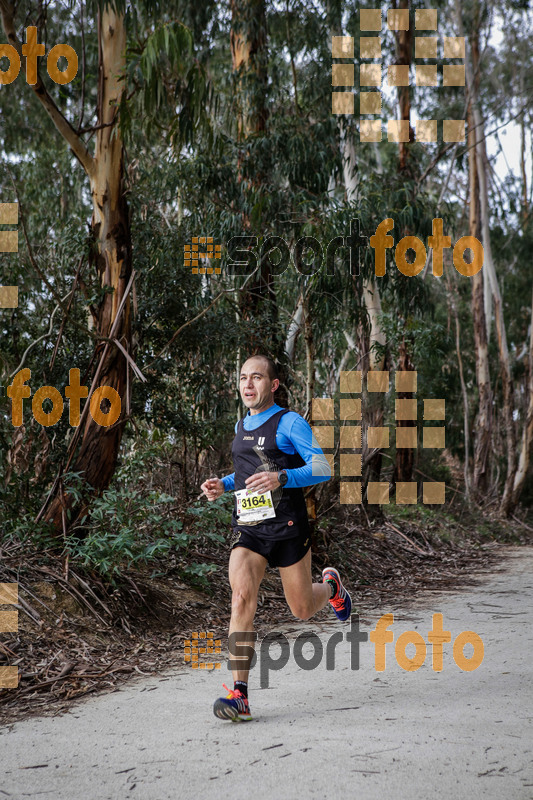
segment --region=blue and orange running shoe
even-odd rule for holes
[[[338,571],[333,568],[325,568],[322,573],[323,582],[330,581],[334,583],[336,587],[336,591],[329,601],[338,619],[343,622],[349,619],[351,612],[352,605],[350,595],[342,584]]]
[[[247,721],[252,719],[250,711],[248,699],[238,690],[230,690],[224,683],[223,686],[228,692],[227,698],[219,698],[215,701],[213,709],[214,713],[218,718],[235,722],[243,721]]]

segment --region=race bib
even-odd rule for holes
[[[270,490],[266,492],[256,492],[246,489],[235,491],[235,495],[237,502],[237,515],[239,523],[244,524],[255,522],[276,516],[272,500],[272,494]]]

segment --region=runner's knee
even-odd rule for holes
[[[245,585],[241,586],[238,586],[233,589],[232,596],[232,612],[239,613],[237,614],[248,612],[255,609],[257,604],[257,597],[251,587]]]
[[[306,620],[313,616],[314,612],[314,608],[311,604],[307,604],[300,601],[301,602],[290,603],[289,606],[292,613],[295,617],[302,620]]]

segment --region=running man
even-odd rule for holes
[[[312,583],[311,569],[310,530],[302,487],[330,479],[331,470],[306,421],[299,414],[279,407],[273,399],[279,384],[276,367],[271,359],[261,355],[249,358],[242,367],[240,378],[240,395],[249,412],[237,424],[232,450],[235,472],[222,478],[207,479],[201,487],[208,500],[213,501],[227,491],[235,491],[235,503],[232,520],[233,538],[229,563],[229,581],[233,592],[229,633],[252,632],[259,588],[267,565],[278,567],[286,600],[295,617],[306,621],[329,602],[340,621],[349,620],[352,602],[335,568],[323,569],[322,583]],[[235,721],[251,719],[248,697],[248,678],[250,659],[246,657],[243,668],[232,669],[234,687],[225,698],[219,698],[213,706],[216,717]],[[230,657],[233,667],[235,663],[230,637]]]

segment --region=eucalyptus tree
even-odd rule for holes
[[[507,121],[511,114],[524,120],[532,103],[526,84],[528,54],[524,42],[530,34],[523,4],[511,4],[503,10],[515,45],[513,49],[514,68],[504,67],[506,58],[498,57],[491,45],[482,46],[482,36],[489,37],[495,9],[490,3],[482,3],[478,0],[462,3],[456,0],[455,9],[458,33],[467,37],[468,47],[466,69],[468,96],[468,127],[470,190],[470,232],[484,243],[484,264],[482,272],[473,277],[473,309],[477,383],[479,402],[475,431],[473,485],[481,494],[488,489],[489,469],[494,467],[495,454],[505,462],[505,477],[499,510],[508,516],[515,506],[525,479],[531,444],[531,428],[527,410],[522,422],[522,432],[517,427],[517,402],[523,407],[515,392],[514,379],[516,369],[513,356],[512,325],[509,321],[510,301],[502,288],[514,269],[518,256],[511,258],[509,247],[499,254],[495,248],[494,226],[497,206],[501,204],[495,191],[486,144],[488,117]],[[521,160],[521,214],[508,216],[522,228],[521,237],[527,234],[527,181],[523,154]],[[495,323],[497,361],[499,369],[495,370],[490,358],[492,317]],[[499,379],[494,391],[491,385],[490,370],[497,373]],[[522,439],[520,450],[520,470],[517,456],[517,437]],[[514,240],[522,250],[520,239],[513,234],[508,241]],[[527,381],[524,386],[526,399],[530,393]],[[524,129],[522,124],[522,152],[524,148]],[[503,448],[494,445],[502,438]],[[517,37],[516,26],[523,31]],[[529,297],[525,313],[529,315]],[[506,85],[501,87],[502,73]],[[527,398],[524,407],[532,405]]]
[[[64,469],[82,473],[87,484],[98,492],[107,487],[115,470],[119,447],[131,402],[132,372],[135,354],[132,336],[132,292],[134,281],[132,258],[131,223],[125,190],[126,160],[122,124],[135,113],[144,115],[180,101],[173,90],[192,63],[190,33],[184,25],[171,19],[175,9],[172,4],[147,3],[130,5],[124,0],[70,3],[57,8],[31,2],[17,3],[1,0],[0,9],[3,30],[9,44],[16,49],[25,67],[24,27],[35,25],[40,42],[50,29],[59,42],[69,42],[80,55],[78,75],[66,92],[37,70],[35,83],[28,85],[20,80],[3,88],[5,103],[20,91],[34,121],[47,114],[55,128],[56,147],[59,151],[66,144],[84,173],[92,211],[90,224],[88,257],[98,279],[101,292],[95,303],[88,304],[92,316],[89,334],[94,340],[92,393],[98,383],[115,389],[121,399],[121,415],[111,427],[97,424],[88,413],[88,399],[80,423],[71,440]],[[80,503],[62,487],[61,480],[57,480],[43,516],[59,529],[80,513]],[[184,114],[178,114],[179,121],[194,125],[190,102]],[[27,97],[31,92],[41,106],[39,112]],[[66,317],[68,309],[55,297]],[[159,68],[164,57],[166,70]],[[50,283],[44,275],[43,280],[50,289]],[[196,72],[196,86],[201,83]]]

